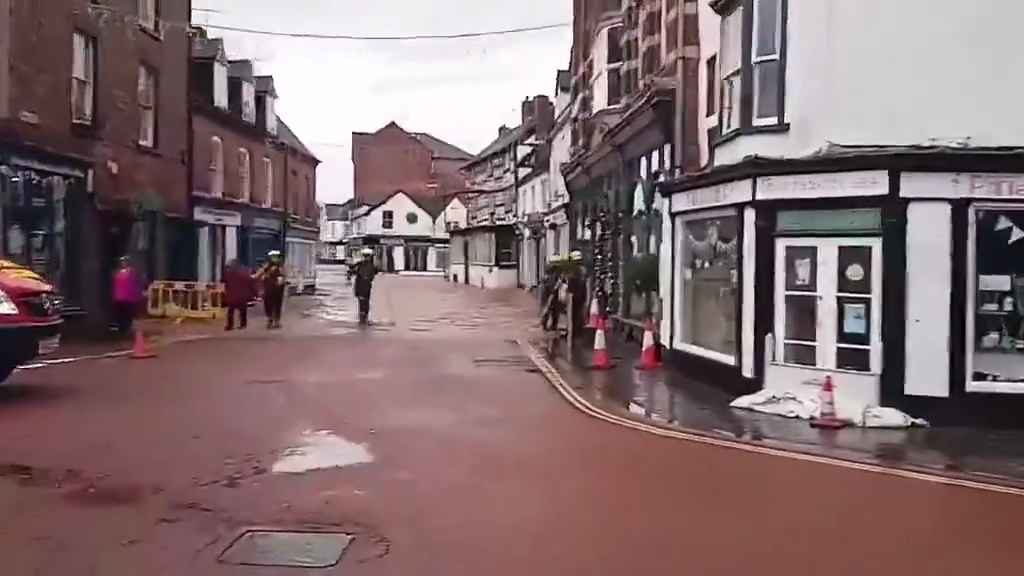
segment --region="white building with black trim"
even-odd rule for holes
[[[661,254],[662,338],[684,369],[742,392],[766,388],[812,393],[828,374],[836,379],[839,413],[849,415],[868,405],[894,406],[935,421],[1017,425],[1024,423],[1024,121],[1017,102],[1024,76],[1015,73],[1017,23],[1024,14],[1024,5],[988,0],[969,2],[925,0],[843,2],[836,0],[700,0],[700,102],[698,114],[689,116],[707,137],[699,144],[703,171],[666,182],[658,188],[668,201]]]
[[[440,198],[415,198],[400,189],[376,205],[362,207],[352,212],[352,235],[346,243],[350,258],[357,259],[362,249],[369,248],[374,251],[374,259],[378,269],[385,272],[442,275],[447,271],[449,264],[449,236],[445,222],[445,208],[447,201]]]

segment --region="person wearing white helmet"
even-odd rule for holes
[[[365,248],[361,251],[362,259],[356,266],[354,291],[358,301],[359,309],[359,323],[366,326],[369,322],[370,303],[373,281],[378,271],[373,261],[374,251],[370,248]]]
[[[280,328],[286,281],[286,277],[282,263],[281,252],[277,250],[273,250],[267,253],[268,260],[253,278],[262,282],[263,290],[264,309],[267,317],[267,329],[273,329]]]

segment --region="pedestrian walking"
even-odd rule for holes
[[[225,330],[230,331],[234,330],[236,312],[239,318],[239,329],[243,330],[247,329],[248,305],[255,295],[255,281],[249,270],[238,260],[234,259],[229,264],[224,274],[224,282],[225,288],[224,299],[227,310],[227,318]]]
[[[143,284],[140,276],[132,264],[129,257],[125,256],[119,259],[119,265],[113,279],[113,292],[112,296],[114,317],[118,332],[122,335],[129,335],[139,307],[144,298],[143,293]]]
[[[542,327],[545,331],[552,331],[557,332],[560,318],[564,308],[566,287],[562,273],[557,270],[553,267],[549,267],[548,274],[545,280],[542,292],[543,296],[543,309],[541,321]]]
[[[281,319],[286,283],[286,277],[282,262],[281,252],[274,250],[268,253],[268,261],[257,273],[254,278],[262,283],[265,314],[267,318],[267,329],[276,329],[281,327]]]
[[[373,281],[378,271],[373,261],[373,250],[367,248],[362,251],[362,261],[357,265],[355,275],[355,295],[358,301],[359,313],[359,325],[365,325],[369,324],[370,303]]]

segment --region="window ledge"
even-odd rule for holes
[[[156,157],[163,157],[163,156],[156,147],[141,143],[137,142],[136,147],[138,151],[144,154]]]
[[[152,38],[157,41],[163,41],[163,34],[160,28],[160,21],[158,20],[153,28],[143,24],[139,23],[139,29]]]
[[[765,134],[775,134],[788,132],[791,128],[789,123],[776,124],[759,126],[752,126],[744,128],[740,128],[718,136],[711,145],[716,146],[727,143],[742,136]]]

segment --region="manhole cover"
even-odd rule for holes
[[[230,545],[219,557],[219,562],[238,565],[312,568],[326,568],[335,566],[353,539],[351,535],[340,533],[311,532],[267,531],[246,531]]]

